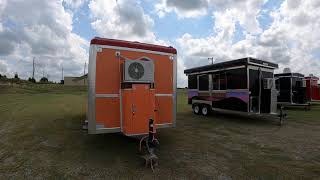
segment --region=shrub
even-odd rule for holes
[[[33,78],[29,78],[28,81],[34,83],[36,83],[36,80]]]
[[[19,78],[18,73],[15,73],[14,75],[14,79],[19,80]]]
[[[48,78],[44,77],[43,76],[40,80],[40,83],[48,83]]]

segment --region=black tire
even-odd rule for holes
[[[193,104],[192,109],[193,109],[193,113],[199,115],[200,113],[202,108],[201,107],[199,104]]]
[[[211,112],[211,106],[207,105],[204,105],[201,109],[201,114],[204,116],[208,116]]]

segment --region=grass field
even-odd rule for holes
[[[280,127],[277,120],[240,117],[221,114],[214,114],[209,117],[204,117],[193,115],[190,106],[186,104],[186,95],[184,91],[179,91],[178,102],[177,127],[158,131],[158,137],[160,144],[158,155],[160,159],[159,166],[154,173],[149,169],[145,169],[138,154],[138,141],[118,134],[89,135],[81,129],[81,125],[86,116],[86,89],[80,88],[68,88],[50,85],[52,86],[0,87],[0,179],[12,178],[17,179],[27,178],[32,179],[117,179],[121,178],[130,179],[134,178],[147,179],[153,178],[172,179],[301,179],[316,179],[320,177],[320,105],[313,106],[311,111],[306,111],[299,109],[286,111],[289,115],[284,126]]]

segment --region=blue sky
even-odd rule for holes
[[[166,18],[160,18],[154,10],[154,4],[150,1],[146,1],[149,3],[140,3],[146,14],[150,15],[154,21],[154,26],[153,30],[158,38],[168,41],[171,41],[180,37],[186,33],[190,34],[197,38],[206,37],[210,35],[215,33],[213,30],[214,23],[214,19],[211,14],[195,18],[179,18],[176,13],[172,12],[166,15]],[[90,19],[90,12],[87,3],[78,9],[74,13],[73,20],[73,32],[79,35],[89,41],[93,36],[99,36],[95,30],[91,28],[92,17]],[[258,20],[262,29],[266,31],[272,22],[272,18],[269,14],[270,11],[278,9],[283,2],[283,0],[268,0],[262,7],[258,17]],[[236,30],[234,40],[234,42],[244,39],[243,34],[243,28],[237,22],[236,26]],[[64,8],[68,8],[65,4]]]
[[[184,69],[210,63],[207,57],[212,57],[217,61],[221,61],[250,56],[278,63],[280,67],[277,71],[281,72],[284,67],[289,67],[294,71],[319,75],[320,61],[319,45],[320,36],[318,32],[320,25],[320,2],[316,0],[305,1],[301,0],[227,0],[223,1],[217,0],[124,0],[55,0],[49,1],[35,0],[21,1],[0,0],[0,73],[11,76],[18,71],[24,79],[30,77],[32,59],[36,58],[37,66],[36,78],[41,78],[43,72],[51,76],[52,80],[59,81],[61,66],[66,69],[65,75],[76,76],[81,75],[83,71],[82,67],[88,60],[89,41],[96,36],[174,46],[178,51],[178,86],[186,86],[186,77],[183,73]]]

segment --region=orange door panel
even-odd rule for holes
[[[168,58],[163,59],[158,61],[153,62],[155,63],[155,85],[156,93],[166,94],[170,94],[173,93],[173,61]]]
[[[123,114],[124,112],[123,121],[123,133],[127,135],[148,134],[148,123],[150,118],[154,118],[154,108],[155,110],[154,101],[154,91],[149,89],[149,85],[143,84],[134,84],[131,90],[123,90]]]
[[[119,102],[119,98],[117,97],[115,98],[96,98],[96,125],[101,126],[103,125],[104,128],[116,128],[120,127],[120,119]]]
[[[157,120],[158,120],[157,124],[161,124],[172,123],[173,117],[173,100],[171,96],[157,96],[156,99],[157,113],[156,111],[157,116]]]
[[[119,92],[120,75],[121,75],[119,68],[119,61],[115,54],[116,51],[112,49],[103,49],[102,52],[98,52],[97,54],[96,61],[96,93],[99,94],[118,94]]]
[[[123,121],[122,130],[124,134],[129,134],[130,132],[130,128],[132,125],[132,106],[133,102],[132,95],[132,90],[130,89],[123,89],[122,92],[122,109]]]

